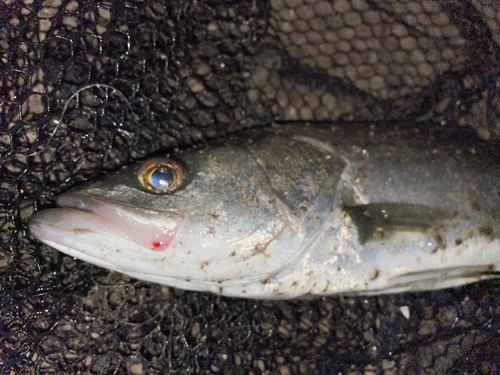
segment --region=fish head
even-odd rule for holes
[[[174,157],[153,158],[126,168],[99,181],[66,193],[58,198],[59,208],[43,210],[33,216],[30,226],[33,235],[43,242],[67,254],[100,266],[128,274],[141,279],[177,286],[176,280],[182,281],[183,288],[198,290],[200,283],[209,287],[226,282],[247,282],[264,279],[284,267],[299,255],[330,211],[331,201],[314,209],[290,207],[290,198],[282,198],[287,194],[274,184],[267,165],[262,160],[262,154],[234,144],[182,152]],[[310,202],[312,197],[298,195],[297,188],[285,187],[296,192],[294,199]],[[304,225],[304,221],[315,221],[317,227]],[[308,186],[301,190],[310,195]],[[193,282],[193,287],[185,286],[186,282]]]

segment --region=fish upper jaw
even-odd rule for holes
[[[75,192],[64,194],[57,200],[61,208],[46,210],[34,215],[30,224],[31,231],[35,237],[44,242],[59,243],[65,246],[69,237],[78,233],[103,232],[108,233],[110,239],[117,237],[133,242],[145,249],[155,251],[162,251],[167,249],[174,240],[184,219],[183,215],[170,211],[154,210],[101,199],[88,194]]]

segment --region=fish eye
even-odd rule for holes
[[[164,194],[173,192],[181,186],[185,178],[186,172],[180,163],[174,160],[166,158],[154,158],[143,163],[137,173],[138,180],[143,189],[149,192],[157,194]]]

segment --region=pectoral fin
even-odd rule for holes
[[[380,239],[387,233],[398,231],[423,231],[435,228],[438,223],[451,215],[441,210],[422,205],[393,203],[374,203],[372,204],[353,206],[346,206],[344,209],[356,226],[358,231],[359,241],[362,245],[373,239]]]

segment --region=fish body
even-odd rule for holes
[[[378,294],[446,288],[494,277],[500,268],[500,157],[473,138],[437,135],[412,129],[361,124],[311,126],[285,124],[251,131],[216,141],[206,147],[182,151],[164,158],[154,158],[123,169],[99,181],[66,193],[58,198],[59,208],[40,211],[31,219],[31,231],[39,240],[69,255],[136,278],[185,289],[238,297],[279,299],[340,294]]]

